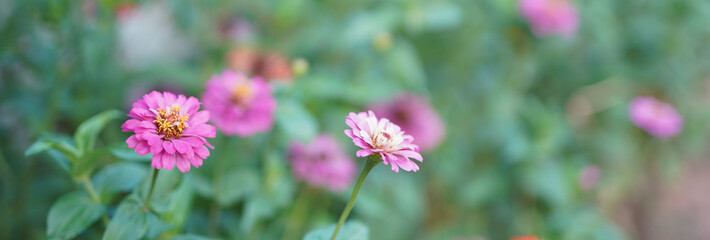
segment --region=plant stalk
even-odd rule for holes
[[[154,191],[155,186],[159,171],[155,168],[153,168],[152,174],[152,178],[150,188],[147,196],[144,202],[143,211],[148,211],[149,209],[149,204]]]
[[[367,161],[357,181],[350,199],[344,210],[341,215],[338,223],[330,240],[335,240],[340,229],[344,223],[353,207],[358,194],[361,187],[364,181],[368,174],[378,163],[382,161],[378,155],[374,154],[368,156]]]

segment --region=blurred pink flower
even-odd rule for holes
[[[372,154],[378,154],[386,165],[391,164],[391,169],[396,172],[401,168],[406,171],[416,171],[420,168],[409,158],[413,158],[421,162],[424,160],[419,153],[419,147],[413,143],[414,138],[410,135],[405,134],[400,127],[385,118],[378,119],[372,111],[355,114],[351,112],[344,122],[353,129],[344,131],[346,135],[352,138],[354,144],[362,149],[357,151],[356,155],[359,157],[366,157]]]
[[[186,172],[190,170],[190,164],[198,168],[210,154],[209,150],[205,145],[212,147],[205,138],[214,138],[216,133],[214,126],[206,124],[211,114],[207,111],[198,111],[200,106],[199,100],[193,97],[187,98],[183,95],[178,95],[168,92],[161,93],[153,91],[134,103],[128,115],[131,119],[127,120],[122,126],[122,132],[135,132],[126,141],[129,147],[141,155],[152,153],[152,166],[157,169],[165,169],[170,170],[176,165],[181,172]]]
[[[585,166],[579,176],[579,183],[582,189],[585,190],[589,190],[594,189],[597,185],[601,177],[601,171],[599,167],[595,165],[591,164],[586,166]]]
[[[683,129],[683,118],[672,105],[658,101],[658,100],[652,97],[637,97],[629,104],[629,112],[631,121],[636,125],[649,133],[662,139],[666,139],[676,135]]]
[[[418,145],[423,152],[433,149],[439,145],[443,139],[445,131],[443,122],[438,113],[436,112],[425,98],[411,94],[401,94],[390,100],[377,103],[370,107],[374,113],[381,117],[386,118],[399,126],[408,134],[415,138],[414,143]]]
[[[273,126],[274,118],[274,114],[277,104],[272,92],[272,88],[264,81],[258,77],[249,79],[246,75],[229,70],[225,70],[222,74],[213,76],[206,84],[206,90],[202,96],[204,102],[205,108],[213,114],[213,121],[219,130],[228,135],[249,136],[257,133],[269,131]]]
[[[557,35],[565,37],[571,37],[576,33],[578,26],[578,13],[576,7],[570,2],[566,0],[519,0],[518,6],[523,16],[531,26],[532,31],[535,35],[540,37],[553,35]]]
[[[297,179],[302,180],[311,186],[326,188],[334,192],[341,192],[348,188],[355,176],[356,168],[354,161],[343,152],[340,146],[333,136],[324,134],[318,136],[307,145],[297,142],[292,142],[290,145],[289,158],[291,162],[294,176]]]

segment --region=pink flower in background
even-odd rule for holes
[[[257,77],[250,79],[245,75],[241,73],[237,73],[230,70],[225,70],[222,74],[213,76],[207,83],[206,90],[202,96],[204,102],[205,108],[213,114],[213,121],[219,130],[228,135],[249,136],[257,133],[269,131],[273,126],[275,109],[277,104],[272,92],[271,87],[262,79]]]
[[[334,192],[341,192],[348,188],[355,176],[356,170],[356,166],[353,160],[349,156],[345,155],[337,141],[330,135],[319,135],[307,145],[297,142],[290,143],[289,158],[291,162],[294,176],[297,179],[302,180],[311,186],[326,188]]]
[[[381,117],[386,118],[399,126],[408,134],[415,138],[414,143],[418,145],[423,152],[433,149],[439,145],[443,139],[445,131],[443,122],[438,113],[436,112],[425,98],[411,94],[400,94],[391,100],[374,104],[370,108],[376,114]]]
[[[157,169],[165,169],[170,170],[176,165],[181,172],[186,172],[190,170],[190,164],[198,168],[210,154],[209,150],[205,145],[212,147],[205,138],[215,138],[216,131],[214,127],[205,123],[210,119],[210,113],[206,111],[198,111],[200,106],[199,100],[193,97],[187,98],[183,95],[178,95],[168,92],[161,93],[153,91],[134,103],[128,115],[131,119],[127,120],[122,126],[122,131],[136,133],[127,139],[127,145],[141,155],[152,153],[152,166]]]
[[[386,165],[391,164],[391,169],[396,172],[401,168],[406,171],[416,171],[420,168],[409,158],[413,158],[421,162],[424,160],[419,153],[419,147],[413,143],[414,139],[411,135],[407,135],[400,127],[385,118],[378,119],[372,111],[367,112],[350,113],[345,122],[352,129],[344,131],[346,135],[352,138],[354,144],[362,149],[357,151],[356,155],[359,157],[366,157],[372,154],[378,154]]]
[[[683,118],[672,105],[658,101],[658,100],[652,97],[637,97],[630,103],[629,112],[631,121],[636,125],[649,133],[662,139],[670,138],[678,134],[683,129]]]
[[[599,181],[601,177],[601,171],[599,167],[595,165],[591,164],[586,166],[585,166],[579,176],[579,183],[582,189],[586,190],[590,190],[595,188],[598,184]]]
[[[566,0],[519,0],[518,6],[523,16],[531,26],[532,32],[537,36],[543,37],[544,36],[557,35],[565,37],[571,37],[576,33],[578,26],[578,13],[576,7],[570,2]]]

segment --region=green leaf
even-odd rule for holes
[[[128,147],[126,143],[120,143],[116,144],[113,144],[106,149],[114,156],[120,159],[128,161],[146,162],[150,162],[152,157],[150,154],[145,154],[147,155],[142,156],[135,152],[135,150]]]
[[[30,156],[46,151],[50,149],[53,149],[53,144],[49,142],[40,140],[34,143],[25,151],[25,155],[26,157]]]
[[[259,184],[259,176],[253,171],[249,169],[237,169],[224,174],[223,173],[214,187],[218,187],[215,197],[220,206],[227,207],[251,193],[257,191]]]
[[[426,77],[421,63],[414,47],[408,42],[400,39],[387,55],[386,62],[390,76],[394,79],[398,81],[400,85],[406,88],[421,91],[426,91]]]
[[[182,234],[184,235],[179,235],[173,236],[169,239],[176,240],[216,240],[216,238],[212,238],[204,236],[195,235],[191,234]]]
[[[277,207],[274,199],[267,197],[263,195],[258,195],[249,198],[244,205],[244,214],[242,218],[241,225],[241,229],[244,234],[250,231],[259,220],[270,217],[274,215]]]
[[[115,110],[109,110],[98,114],[92,117],[85,121],[80,125],[75,133],[74,138],[77,148],[82,153],[93,149],[97,137],[99,133],[108,122],[115,119],[121,117],[121,111]]]
[[[301,141],[306,142],[313,138],[317,134],[318,128],[316,120],[310,112],[305,109],[301,103],[292,99],[279,99],[279,105],[277,109],[276,118],[277,124],[291,138]]]
[[[357,221],[349,221],[344,223],[337,235],[336,240],[365,240],[369,239],[369,228],[365,225]],[[328,240],[331,238],[337,224],[333,224],[317,229],[311,231],[305,235],[304,240]]]
[[[68,159],[73,163],[77,161],[81,154],[74,146],[71,138],[67,137],[69,136],[54,134],[44,134],[40,138],[25,151],[25,156],[29,157],[49,150],[54,150],[58,151],[64,155]]]
[[[192,179],[187,174],[183,179],[180,185],[171,196],[165,212],[161,214],[161,218],[165,223],[170,223],[172,232],[179,233],[182,228],[187,221],[187,219],[190,214],[194,197],[194,188]]]
[[[141,201],[134,196],[131,196],[122,202],[117,209],[116,214],[111,220],[104,234],[103,239],[105,240],[120,239],[139,239],[145,235],[149,227],[149,215],[153,215],[148,211],[143,212]]]
[[[98,192],[103,196],[107,194],[112,194],[118,192],[129,192],[137,186],[140,182],[148,173],[148,168],[141,164],[125,162],[114,163],[103,168],[93,176],[92,181]]]
[[[73,192],[63,196],[51,206],[47,219],[47,235],[49,239],[69,239],[73,238],[84,230],[99,218],[105,209],[101,204],[93,202],[84,192]]]

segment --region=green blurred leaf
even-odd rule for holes
[[[184,178],[180,185],[174,192],[171,197],[166,210],[161,216],[161,220],[171,224],[171,232],[179,233],[185,224],[192,208],[194,196],[194,190],[192,178],[188,177],[189,175]]]
[[[121,203],[118,208],[115,215],[111,220],[103,236],[103,240],[110,240],[115,239],[119,240],[124,239],[140,239],[145,235],[149,227],[149,214],[153,214],[148,211],[143,212],[141,201],[134,196],[130,196]]]
[[[153,211],[163,214],[169,209],[171,203],[176,196],[177,189],[179,189],[184,179],[184,174],[175,168],[171,170],[157,170],[158,175],[150,204]],[[146,174],[146,175],[141,186],[136,190],[140,192],[139,196],[142,200],[147,196],[152,178],[152,174]]]
[[[426,10],[422,12],[423,30],[443,30],[450,29],[455,27],[460,24],[462,14],[461,13],[461,8],[454,3],[447,1],[433,1],[429,2],[424,2],[422,9]]]
[[[73,192],[63,196],[53,204],[49,211],[47,219],[47,235],[49,239],[71,239],[83,231],[98,219],[105,210],[104,206],[98,203],[93,202],[84,192]]]
[[[336,240],[365,240],[369,239],[369,228],[365,225],[357,221],[348,221],[342,225],[336,238]],[[333,224],[328,226],[317,229],[311,231],[305,235],[304,240],[330,240],[337,224]]]
[[[387,56],[386,60],[388,72],[390,70],[390,75],[400,83],[404,88],[419,91],[426,91],[426,83],[425,74],[415,48],[406,41],[402,40],[395,44]]]
[[[536,195],[547,202],[556,206],[563,206],[571,200],[572,189],[570,183],[576,181],[570,181],[566,178],[560,163],[550,161],[544,163],[540,166],[533,167],[525,169],[526,170],[523,184],[525,188],[533,194]]]
[[[240,227],[243,233],[247,233],[251,229],[252,229],[256,222],[262,219],[267,218],[274,215],[277,206],[274,199],[267,197],[263,195],[258,195],[247,199],[244,205],[244,214],[242,218],[241,225]]]
[[[112,155],[120,159],[128,161],[146,162],[150,162],[152,156],[148,154],[142,156],[135,152],[135,150],[130,148],[124,143],[119,143],[117,144],[113,144],[107,148]]]
[[[117,192],[130,192],[148,173],[148,168],[142,164],[124,162],[114,163],[103,168],[95,174],[92,178],[93,185],[95,186],[97,191],[103,196],[107,194],[111,194]]]
[[[25,152],[25,156],[31,156],[45,151],[52,150],[56,150],[62,153],[70,162],[75,163],[80,156],[80,152],[74,147],[72,140],[68,136],[55,134],[46,134],[41,136],[38,141],[32,144]]]
[[[279,99],[279,105],[276,114],[276,121],[278,125],[290,138],[305,142],[309,141],[311,139],[317,134],[318,128],[316,120],[310,112],[304,108],[301,103],[293,99]]]
[[[181,234],[183,235],[178,235],[170,237],[170,239],[175,240],[215,240],[218,238],[213,238],[191,234]]]
[[[100,132],[107,123],[112,120],[117,119],[122,116],[122,112],[117,110],[109,110],[98,114],[88,119],[81,124],[78,128],[74,135],[74,140],[76,144],[78,150],[82,153],[93,149],[97,137]]]
[[[222,174],[215,186],[218,186],[215,197],[220,206],[225,207],[231,206],[235,202],[247,196],[251,193],[257,191],[259,187],[259,177],[252,169],[236,169],[224,174]]]

